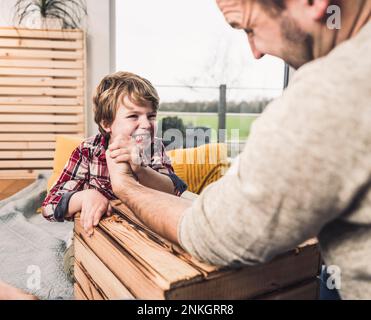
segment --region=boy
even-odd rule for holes
[[[106,151],[109,144],[117,137],[122,137],[121,149],[115,150],[115,161],[124,161],[130,164],[133,174],[140,183],[148,187],[180,196],[186,189],[186,184],[174,174],[169,158],[166,156],[164,147],[161,141],[155,137],[156,129],[156,119],[159,102],[158,93],[149,81],[131,73],[125,72],[118,72],[105,77],[98,86],[93,100],[95,117],[100,133],[93,137],[86,139],[79,147],[75,149],[58,180],[53,186],[43,203],[42,210],[44,217],[52,221],[72,220],[76,212],[81,212],[81,225],[90,236],[93,232],[93,227],[97,226],[102,216],[111,214],[110,200],[117,199],[112,190],[106,160]],[[147,154],[147,158],[143,157]]]

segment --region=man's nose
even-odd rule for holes
[[[255,43],[253,39],[250,38],[252,37],[248,37],[248,39],[250,46],[252,52],[254,57],[256,58],[254,59],[260,59],[265,56],[265,54],[261,52],[256,48]]]

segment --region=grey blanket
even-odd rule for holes
[[[66,243],[70,239],[73,226],[71,222],[59,223],[52,223],[45,220],[42,215],[35,212],[40,206],[46,194],[47,176],[41,175],[34,183],[11,197],[0,202],[0,279],[14,286],[37,296],[41,299],[71,299],[73,295],[73,286],[68,280],[63,270],[63,254],[66,248]]]

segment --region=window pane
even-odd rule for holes
[[[228,132],[227,140],[231,139],[231,129],[239,129],[240,139],[247,140],[251,124],[269,101],[282,93],[284,74],[284,63],[276,58],[267,56],[260,60],[255,60],[252,55],[244,32],[232,29],[225,21],[214,0],[117,0],[116,12],[117,16],[117,69],[131,71],[149,79],[157,87],[162,102],[160,108],[160,118],[176,116],[182,119],[185,127],[197,127],[218,129],[219,86],[224,83],[227,87],[227,109],[226,124]],[[183,114],[188,111],[192,114]]]

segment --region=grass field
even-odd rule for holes
[[[249,134],[251,125],[258,116],[251,116],[241,115],[235,114],[237,115],[227,115],[227,140],[229,140],[231,136],[231,129],[239,129],[239,140],[246,140]],[[211,128],[217,132],[218,126],[218,119],[217,115],[204,115],[201,113],[193,115],[181,115],[177,113],[173,115],[183,119],[184,125],[187,127],[194,127],[198,126]],[[159,114],[158,121],[167,116]]]

